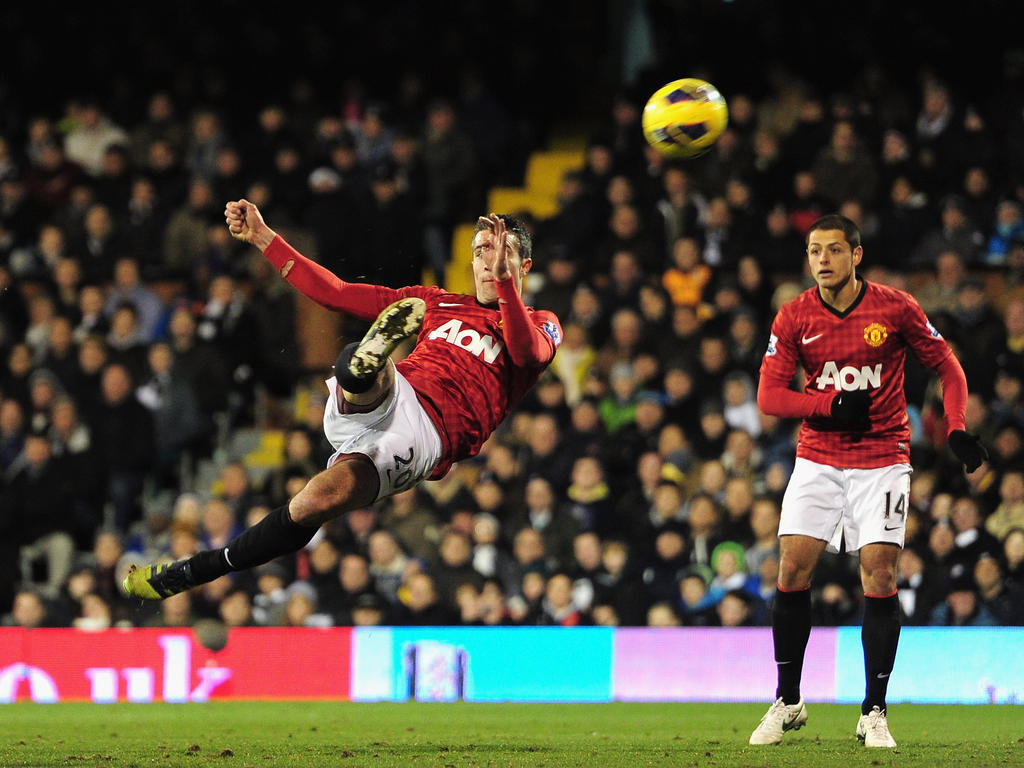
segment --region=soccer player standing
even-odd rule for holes
[[[335,449],[326,469],[313,477],[295,497],[220,549],[199,552],[188,560],[133,569],[123,583],[128,594],[156,601],[238,570],[251,568],[304,547],[324,522],[430,479],[443,477],[454,462],[476,454],[488,437],[537,380],[552,359],[563,335],[554,314],[525,307],[520,294],[522,280],[532,266],[532,243],[528,231],[514,218],[493,214],[479,219],[472,244],[475,297],[450,293],[436,287],[415,286],[400,288],[348,283],[301,255],[267,226],[255,204],[242,200],[226,204],[225,217],[231,235],[258,248],[287,281],[306,296],[330,309],[374,321],[363,340],[347,345],[334,364],[335,376],[326,382],[330,393],[324,416],[325,433]],[[415,349],[396,366],[388,356],[402,340],[418,334]]]
[[[779,529],[780,568],[771,622],[778,676],[777,698],[750,737],[750,744],[778,744],[786,730],[802,728],[808,714],[800,693],[802,662],[811,627],[810,578],[823,550],[858,552],[864,600],[862,635],[867,690],[856,732],[867,747],[896,747],[886,722],[886,689],[895,658],[900,631],[896,565],[904,537],[910,483],[909,428],[904,391],[904,364],[907,348],[940,376],[951,449],[970,472],[978,468],[988,455],[978,439],[964,430],[967,382],[955,355],[910,294],[862,280],[855,271],[863,256],[858,227],[844,216],[828,215],[812,223],[806,238],[809,271],[817,285],[783,306],[775,318],[760,374],[758,404],[764,412],[786,418],[802,418],[795,467],[784,495]],[[807,375],[803,393],[790,389],[799,364]]]

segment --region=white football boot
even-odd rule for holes
[[[895,748],[897,746],[888,729],[886,714],[878,706],[874,706],[870,713],[860,716],[856,731],[857,738],[864,743],[865,747]]]
[[[786,705],[781,697],[774,702],[750,737],[749,744],[754,745],[778,744],[786,731],[799,729],[807,722],[808,716],[806,707],[802,698],[796,705]]]

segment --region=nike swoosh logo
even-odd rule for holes
[[[902,526],[894,526],[892,527],[888,526],[884,526],[884,530],[887,531],[892,531],[897,530]]]
[[[884,679],[888,677],[890,673],[878,673],[876,676],[877,679]]]
[[[801,340],[803,344],[807,344],[811,343],[819,338],[825,334],[822,333],[817,334],[817,335],[809,337],[803,337]]]
[[[439,302],[438,305],[440,307],[452,307],[463,306],[463,304],[459,303],[449,303]]]

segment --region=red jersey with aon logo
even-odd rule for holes
[[[956,391],[944,393],[949,429],[963,429],[966,381],[951,348],[929,321],[915,299],[906,292],[865,281],[855,302],[843,313],[825,304],[816,286],[781,307],[773,323],[769,343],[760,371],[758,402],[765,412],[785,417],[803,417],[796,456],[836,467],[869,468],[909,462],[910,429],[904,392],[904,365],[908,348],[927,367],[937,370],[944,384]],[[832,400],[841,391],[866,390],[873,395],[868,429],[845,428],[829,417]],[[790,390],[799,364],[806,376],[802,394]]]
[[[413,351],[395,366],[413,387],[421,403],[439,432],[444,452],[430,479],[443,478],[453,463],[476,454],[494,430],[536,382],[549,363],[562,339],[562,329],[554,313],[526,308],[511,279],[498,283],[499,305],[482,305],[472,296],[450,293],[436,287],[414,286],[397,289],[376,285],[349,283],[302,256],[278,236],[263,253],[298,290],[321,305],[370,321],[391,303],[405,297],[420,297],[427,303],[425,316]]]

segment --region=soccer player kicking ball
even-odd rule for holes
[[[813,222],[807,235],[807,258],[815,286],[782,307],[775,318],[760,373],[758,404],[764,412],[786,418],[802,418],[795,466],[784,495],[779,529],[780,567],[771,623],[778,676],[777,698],[748,740],[754,745],[779,743],[785,731],[802,727],[808,716],[800,691],[802,664],[811,626],[810,577],[824,548],[837,552],[843,540],[847,552],[859,552],[861,581],[865,596],[862,635],[867,689],[855,735],[869,747],[896,747],[886,720],[886,691],[901,631],[896,587],[897,560],[903,544],[910,482],[909,428],[904,391],[904,364],[907,348],[940,376],[951,449],[970,473],[989,457],[978,439],[965,431],[966,379],[956,356],[908,293],[863,281],[855,271],[863,256],[858,227],[844,216],[830,215]],[[789,389],[799,363],[807,374],[803,393]]]
[[[551,361],[563,335],[554,314],[525,307],[520,294],[522,280],[532,266],[532,243],[528,231],[514,218],[494,214],[479,218],[472,244],[475,297],[450,293],[436,287],[413,286],[399,289],[346,282],[301,255],[267,226],[255,204],[242,200],[227,203],[224,216],[233,237],[256,246],[295,288],[324,307],[368,320],[376,319],[361,342],[349,344],[336,359],[324,421],[325,432],[335,450],[325,470],[314,476],[296,496],[220,549],[203,551],[186,560],[133,569],[123,582],[126,593],[148,600],[160,600],[231,572],[254,567],[304,547],[324,522],[430,479],[443,477],[454,462],[472,456],[531,387]],[[415,349],[396,366],[388,356],[402,340],[418,334]]]

